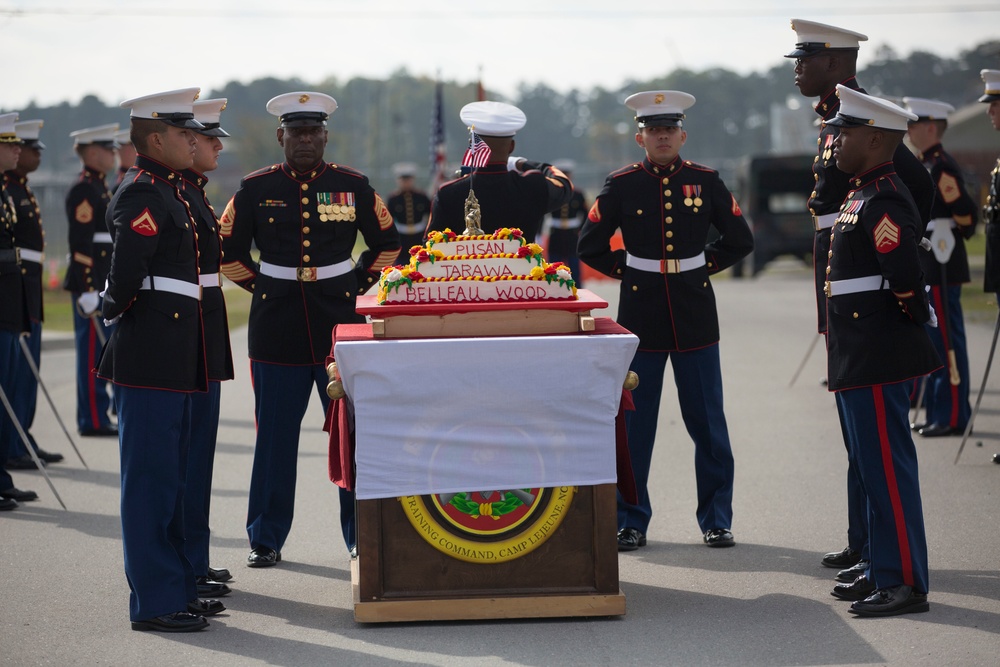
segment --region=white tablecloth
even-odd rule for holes
[[[623,381],[639,341],[633,334],[350,341],[338,341],[333,352],[355,419],[357,498],[370,499],[423,494],[615,483],[615,424]]]

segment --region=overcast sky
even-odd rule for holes
[[[266,0],[0,0],[0,62],[3,68],[0,108],[10,110],[34,101],[44,105],[65,101],[75,103],[90,93],[109,103],[157,91],[193,86],[208,90],[234,80],[245,82],[264,76],[297,77],[314,83],[332,75],[342,82],[356,75],[383,79],[403,66],[412,74],[463,82],[475,81],[481,71],[486,90],[510,96],[520,83],[542,83],[561,91],[618,86],[629,78],[646,79],[682,67],[699,70],[718,66],[742,73],[766,70],[782,62],[795,41],[788,19],[803,18],[833,24],[868,34],[871,39],[861,47],[860,67],[871,61],[880,46],[888,45],[904,56],[918,49],[949,57],[989,39],[1000,39],[1000,3],[995,0],[843,0],[839,1],[711,0],[627,4],[610,0],[533,1],[527,0]]]

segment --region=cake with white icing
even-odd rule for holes
[[[519,229],[503,228],[491,234],[468,236],[457,235],[449,230],[429,233],[427,244],[411,247],[409,265],[383,268],[378,287],[378,304],[514,302],[577,299],[577,289],[569,268],[560,262],[546,263],[539,244],[527,243]]]

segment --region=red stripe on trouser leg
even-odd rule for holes
[[[87,384],[87,390],[88,404],[92,428],[98,429],[104,426],[98,416],[96,392],[96,370],[95,372],[96,361],[94,349],[96,342],[96,324],[93,318],[88,318],[87,345],[87,371],[88,375]]]
[[[885,477],[893,513],[900,556],[902,574],[904,583],[912,587],[914,582],[911,558],[905,518],[900,497],[893,464],[892,453],[887,431],[886,414],[884,400],[881,386],[877,385],[873,387],[873,395],[879,439],[880,449]]]

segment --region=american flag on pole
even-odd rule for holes
[[[485,166],[490,158],[491,151],[488,145],[470,128],[470,144],[463,157],[462,162],[462,166],[477,168]]]
[[[435,84],[434,106],[431,118],[430,147],[430,161],[431,175],[430,180],[431,188],[431,197],[446,180],[446,145],[443,112],[443,85],[440,81]]]

